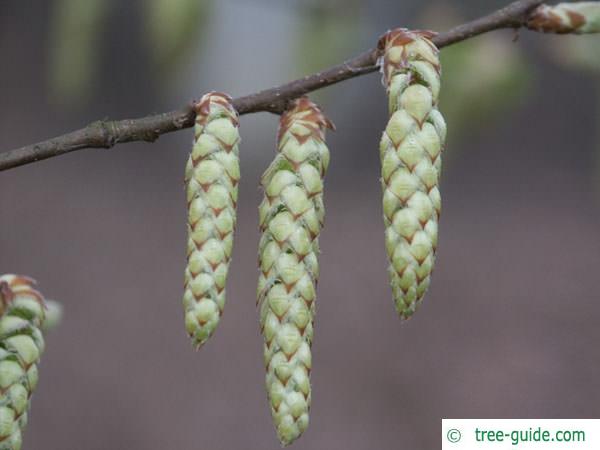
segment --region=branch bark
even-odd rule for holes
[[[154,142],[160,135],[193,126],[195,116],[191,104],[181,109],[147,117],[114,121],[98,121],[78,130],[41,142],[5,152],[0,154],[0,171],[6,170],[68,153],[77,150],[88,148],[110,148],[120,143],[139,141]],[[264,111],[279,114],[284,111],[289,101],[307,93],[356,77],[373,72],[378,70],[377,61],[380,55],[378,48],[373,48],[343,63],[317,73],[256,93],[234,99],[234,105],[240,115]],[[453,44],[496,29],[507,28],[518,29],[525,26],[532,11],[541,4],[544,0],[518,0],[488,15],[456,27],[446,32],[436,35],[432,40],[440,48]]]

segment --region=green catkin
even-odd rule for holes
[[[560,3],[556,5],[539,5],[529,17],[527,24],[528,28],[538,31],[561,34],[572,33],[577,34],[596,33],[600,33],[600,1],[588,2]]]
[[[381,38],[379,45],[383,55],[381,63],[384,83],[388,94],[390,119],[380,141],[386,250],[390,261],[389,272],[396,309],[401,318],[408,319],[416,310],[429,286],[438,240],[438,225],[441,209],[441,199],[438,185],[441,172],[441,156],[446,134],[446,126],[437,106],[440,87],[440,64],[437,49],[430,39],[434,34],[430,32],[397,29],[389,32]]]
[[[188,211],[188,231],[187,264],[185,272],[185,288],[183,300],[185,312],[185,327],[196,348],[202,346],[214,332],[219,322],[225,304],[225,285],[232,251],[233,237],[236,221],[236,208],[240,175],[238,146],[240,142],[238,116],[228,96],[220,93],[207,93],[195,106],[196,116],[194,145],[186,166],[185,177]]]
[[[22,442],[22,438],[26,425],[31,396],[37,385],[39,360],[44,348],[44,341],[41,328],[45,318],[45,308],[43,296],[33,288],[34,281],[25,277],[13,275],[1,275],[0,280],[0,427],[0,450],[20,450]]]
[[[329,162],[329,151],[325,143],[325,129],[334,127],[314,103],[304,97],[294,101],[281,118],[278,140],[278,154],[265,172],[261,180],[264,198],[259,208],[260,229],[262,234],[259,246],[259,263],[260,273],[257,293],[261,328],[264,339],[264,360],[266,368],[266,387],[272,415],[278,436],[283,445],[288,445],[300,436],[308,426],[311,397],[310,375],[311,365],[311,348],[315,307],[315,290],[319,273],[317,256],[319,252],[318,237],[324,221],[323,181]]]

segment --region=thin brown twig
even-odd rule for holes
[[[193,126],[194,114],[191,104],[182,109],[141,118],[112,121],[104,120],[95,122],[81,129],[41,142],[5,152],[0,154],[0,171],[6,170],[85,148],[110,148],[120,143],[139,141],[154,142],[160,135]],[[343,63],[312,75],[306,76],[288,83],[235,99],[234,106],[241,115],[263,111],[279,114],[284,111],[289,101],[302,95],[334,84],[378,70],[377,61],[380,55],[378,48],[373,48]],[[507,28],[518,29],[525,26],[530,13],[544,0],[518,0],[499,10],[435,36],[432,41],[440,48],[459,42],[496,29]]]

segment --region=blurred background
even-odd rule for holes
[[[442,177],[443,213],[437,264],[432,286],[418,315],[403,325],[396,316],[387,279],[379,179],[378,141],[387,117],[385,95],[377,73],[350,80],[314,95],[339,128],[329,136],[332,159],[325,190],[327,217],[323,235],[315,337],[311,425],[294,449],[438,448],[442,418],[598,418],[600,366],[600,226],[600,37],[557,37],[526,32],[498,31],[443,49],[443,104],[450,129]],[[158,142],[120,145],[111,150],[86,150],[0,173],[0,271],[32,275],[46,295],[64,303],[65,320],[48,338],[24,449],[279,449],[267,404],[255,296],[256,285],[258,179],[275,153],[276,116],[263,113],[242,117],[241,181],[238,225],[225,314],[213,339],[199,352],[194,352],[184,331],[181,302],[186,241],[183,171],[192,140],[191,129],[164,136]],[[219,0],[92,0],[4,1],[0,1],[0,152],[49,138],[102,118],[129,118],[178,108],[208,90],[221,90],[238,97],[335,64],[373,46],[381,33],[396,26],[425,27],[441,31],[505,5],[506,1]]]

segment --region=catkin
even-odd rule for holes
[[[232,251],[233,237],[236,221],[236,208],[240,175],[238,149],[240,139],[238,127],[238,115],[231,103],[231,98],[222,93],[207,93],[196,105],[195,139],[185,172],[188,213],[188,232],[187,261],[183,302],[185,311],[185,327],[196,348],[204,344],[214,332],[219,322],[225,304],[225,285]]]
[[[572,33],[577,34],[596,33],[600,33],[600,1],[588,2],[560,3],[556,5],[549,5],[541,4],[529,17],[527,23],[528,28],[538,31],[561,34]]]
[[[257,293],[261,328],[264,339],[264,361],[266,368],[266,388],[277,435],[283,445],[288,445],[300,436],[308,426],[311,397],[310,375],[311,365],[311,348],[315,307],[315,290],[319,273],[317,256],[319,252],[318,237],[324,221],[323,181],[329,162],[329,151],[325,143],[325,129],[334,127],[316,105],[307,98],[299,98],[281,117],[278,139],[278,154],[265,172],[261,180],[264,198],[259,208],[260,230],[262,234],[259,246],[259,261],[260,273]]]
[[[34,281],[25,277],[13,275],[1,275],[0,280],[0,443],[0,450],[20,450],[22,442],[22,436],[26,427],[30,400],[38,381],[38,364],[44,348],[44,340],[41,329],[45,316],[45,306],[43,297],[34,287]]]
[[[429,286],[438,240],[438,225],[441,209],[441,198],[438,186],[441,170],[441,153],[444,146],[446,127],[444,120],[437,107],[440,87],[440,64],[437,49],[430,39],[434,35],[430,32],[398,29],[389,32],[381,38],[379,45],[383,55],[381,63],[384,84],[388,93],[390,118],[380,142],[386,250],[390,261],[389,273],[396,309],[401,318],[408,319],[416,310]]]

